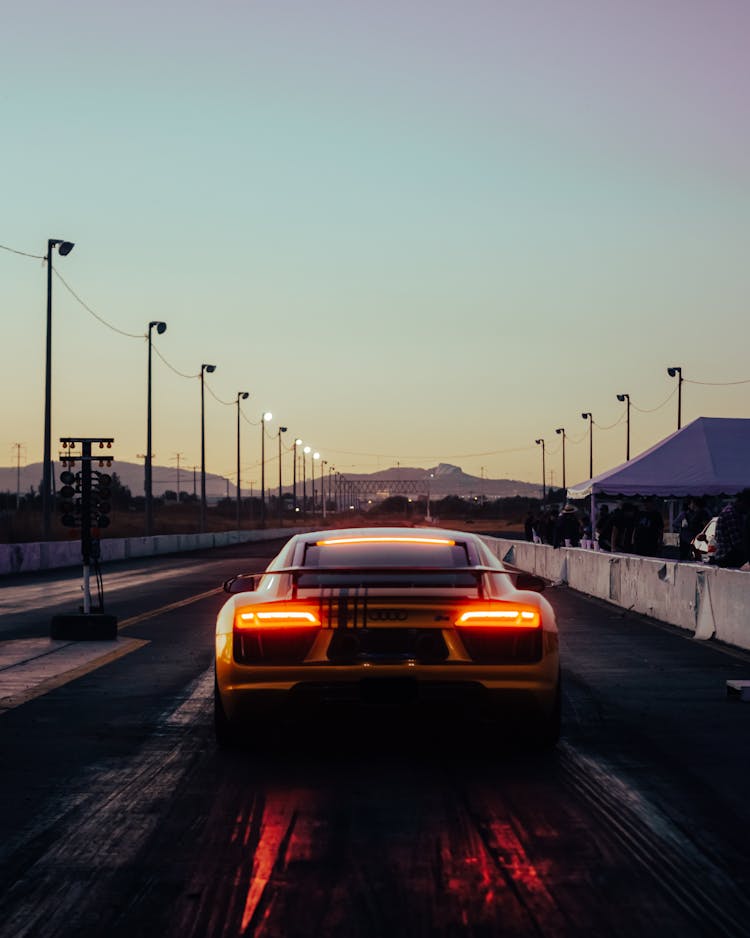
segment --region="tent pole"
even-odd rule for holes
[[[591,525],[591,543],[593,548],[596,549],[597,540],[596,523],[596,501],[594,491],[592,486],[590,507]]]

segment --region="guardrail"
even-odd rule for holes
[[[143,537],[105,539],[101,541],[101,561],[103,562],[228,546],[236,544],[289,537],[306,529],[301,527],[290,528],[166,535]],[[77,566],[81,563],[81,542],[72,540],[0,545],[0,576],[5,575]]]
[[[705,565],[576,548],[562,548],[484,536],[483,540],[498,557],[524,570],[627,609],[691,631],[696,639],[716,639],[750,651],[750,573]]]

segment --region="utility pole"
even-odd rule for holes
[[[16,442],[11,445],[16,449],[17,475],[16,509],[18,512],[20,505],[20,472],[21,450],[25,447],[25,443]]]
[[[176,487],[177,501],[179,505],[180,499],[180,483],[181,479],[180,474],[180,462],[184,455],[184,454],[177,452],[172,459],[176,461]]]

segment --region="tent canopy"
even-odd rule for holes
[[[588,496],[641,497],[651,496],[679,498],[708,495],[732,495],[750,486],[750,419],[700,417],[633,459],[568,489],[567,498],[579,500]]]

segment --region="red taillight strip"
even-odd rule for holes
[[[456,619],[455,625],[459,627],[496,627],[537,628],[541,623],[541,618],[538,610],[532,608],[510,607],[503,609],[494,608],[490,609],[477,609],[464,612]]]
[[[239,629],[303,627],[320,627],[320,620],[316,614],[308,610],[283,610],[239,609],[235,615],[235,627]]]

